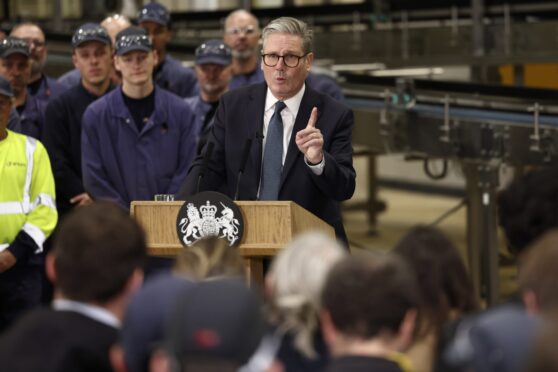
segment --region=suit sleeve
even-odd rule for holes
[[[62,104],[58,100],[54,100],[47,104],[45,125],[43,133],[45,145],[51,158],[53,172],[57,189],[57,194],[58,200],[63,200],[68,201],[73,197],[84,192],[84,189],[81,177],[72,167],[73,161],[69,126],[72,124],[68,122],[66,113]]]
[[[92,108],[88,107],[85,112],[82,119],[82,171],[84,188],[93,198],[113,201],[126,209],[130,208],[124,200],[125,200],[113,186],[106,172],[101,154],[102,152],[102,144],[100,140],[97,127],[100,119]]]
[[[355,189],[355,179],[356,175],[352,163],[352,131],[354,124],[354,117],[351,110],[347,109],[342,112],[333,131],[331,143],[328,147],[324,149],[325,165],[323,173],[319,175],[314,174],[310,168],[308,168],[317,187],[326,195],[334,200],[341,201],[351,198]]]
[[[178,156],[178,166],[174,175],[168,187],[167,194],[175,194],[179,189],[186,177],[189,168],[196,155],[196,138],[197,130],[194,116],[190,108],[184,102],[184,106],[180,113],[179,119],[182,124],[181,132],[180,145]]]

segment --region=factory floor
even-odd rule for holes
[[[392,248],[401,237],[413,226],[419,224],[430,224],[446,212],[460,203],[461,199],[456,197],[429,194],[385,188],[379,188],[379,199],[387,203],[387,209],[378,216],[377,229],[377,234],[370,234],[368,220],[366,212],[361,210],[345,210],[343,214],[344,222],[351,246],[351,251],[357,253],[363,250],[382,251],[387,251]],[[441,222],[438,226],[458,248],[466,262],[467,253],[466,234],[466,208],[461,208]],[[500,277],[500,296],[503,300],[514,291],[517,271],[513,263],[507,259],[505,249],[500,248],[502,260],[501,260],[499,273]],[[366,196],[364,190],[358,188],[352,201],[359,200]],[[346,203],[350,205],[351,201]]]

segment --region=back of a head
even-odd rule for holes
[[[445,235],[436,228],[424,226],[418,226],[411,229],[394,247],[393,252],[403,258],[414,272],[421,297],[422,305],[426,311],[427,321],[436,326],[439,331],[448,319],[450,310],[455,310],[461,313],[467,313],[473,311],[478,307],[472,282],[457,249]]]
[[[384,334],[397,334],[402,323],[409,311],[417,308],[419,303],[415,281],[408,268],[402,260],[394,256],[374,256],[369,254],[356,256],[350,256],[335,265],[329,273],[322,296],[323,308],[330,314],[331,320],[337,332],[350,339],[368,341]]]
[[[278,325],[285,330],[295,332],[295,345],[304,353],[309,356],[313,356],[314,350],[311,344],[313,333],[318,327],[318,313],[321,306],[321,292],[330,268],[345,256],[346,252],[337,241],[322,233],[312,232],[298,236],[275,257],[266,281],[271,294],[271,316]]]
[[[219,239],[215,237],[198,240],[193,246],[187,248],[177,257],[174,268],[175,273],[189,278],[199,280],[214,277],[244,277],[244,268],[242,258],[236,247],[230,247],[225,239]]]
[[[558,169],[551,167],[530,172],[520,176],[499,193],[497,198],[499,222],[504,230],[508,243],[510,251],[515,254],[523,252],[528,245],[541,236],[545,231],[558,226]]]
[[[536,304],[537,310],[543,313],[556,313],[558,309],[558,270],[555,269],[558,267],[558,229],[551,229],[539,239],[529,246],[528,252],[519,272],[519,286],[521,291],[524,295],[528,292],[534,293],[536,300]]]
[[[233,366],[237,368],[246,363],[258,346],[263,335],[264,325],[260,300],[258,295],[252,290],[247,287],[243,280],[226,278],[199,282],[189,291],[187,296],[181,296],[176,302],[167,319],[164,347],[183,368],[188,371],[206,371],[212,366],[221,366],[224,370]]]
[[[106,202],[96,202],[91,205],[77,208],[63,221],[55,239],[53,254],[55,258],[56,280],[56,288],[68,299],[79,301],[104,303],[121,293],[134,271],[142,268],[146,255],[146,247],[144,234],[141,228],[124,210],[113,204]]]

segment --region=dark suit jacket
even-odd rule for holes
[[[339,202],[350,198],[353,194],[355,186],[355,173],[352,163],[351,135],[354,122],[352,111],[344,105],[325,95],[318,93],[307,85],[294,126],[282,173],[279,195],[279,200],[292,200],[333,226],[339,239],[347,241],[341,219]],[[200,191],[207,190],[223,191],[231,197],[235,194],[237,176],[240,166],[243,149],[248,138],[253,140],[245,171],[240,183],[239,200],[256,200],[259,185],[263,146],[261,135],[263,128],[264,109],[267,87],[265,82],[240,88],[227,93],[221,98],[212,131],[207,142],[214,142],[215,146],[207,171],[201,183]],[[307,126],[311,111],[314,106],[318,108],[318,118],[316,127],[320,129],[324,137],[325,168],[321,176],[315,175],[307,165],[295,142],[296,133]],[[182,199],[195,192],[199,173],[203,163],[203,155],[200,155],[193,164],[177,198]]]
[[[112,371],[108,355],[110,346],[117,341],[118,330],[114,328],[75,312],[69,311],[58,311],[44,308],[36,310],[29,313],[5,333],[0,336],[0,370],[14,372],[104,372]]]

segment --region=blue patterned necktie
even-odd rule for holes
[[[265,145],[261,178],[260,191],[260,200],[278,200],[279,186],[281,177],[283,150],[283,125],[281,112],[286,106],[284,102],[278,101],[275,105],[275,110],[268,127]]]

